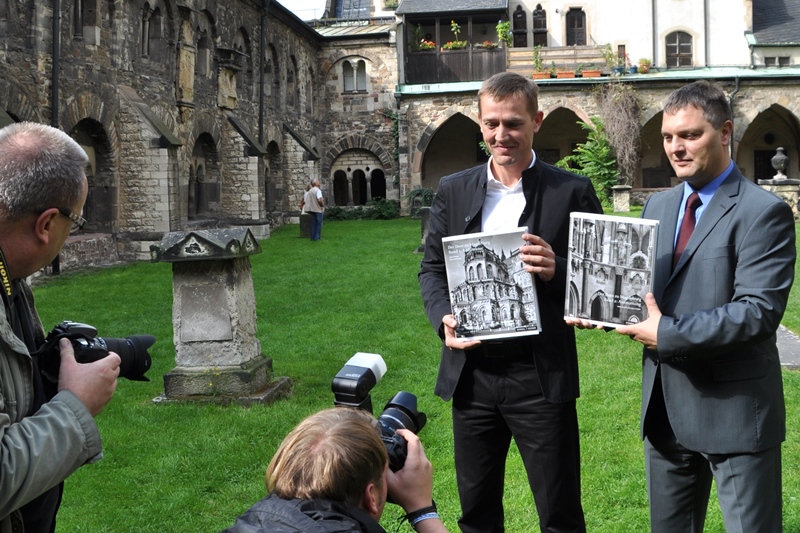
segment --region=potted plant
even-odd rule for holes
[[[496,49],[499,47],[499,43],[487,40],[485,40],[481,43],[475,44],[474,43],[473,48],[486,49]]]
[[[543,79],[550,78],[550,73],[545,69],[543,65],[543,61],[541,55],[541,45],[536,45],[538,46],[533,47],[533,57],[534,71],[532,74],[532,79]]]
[[[559,78],[575,78],[576,76],[576,70],[574,69],[561,68],[556,70],[556,77]]]
[[[498,43],[505,43],[507,48],[511,46],[512,42],[511,24],[510,21],[498,21],[496,28]]]
[[[642,74],[646,74],[649,72],[651,65],[651,60],[647,58],[640,58],[638,64],[638,72]]]
[[[419,51],[430,51],[435,50],[436,46],[435,42],[422,39],[419,44],[418,47]]]
[[[469,42],[459,40],[458,38],[461,30],[460,25],[453,20],[451,20],[451,30],[455,36],[455,40],[447,42],[442,46],[443,50],[459,50],[467,48]]]
[[[625,67],[630,74],[637,74],[638,70],[638,69],[637,65],[631,65],[629,57],[626,53],[624,60],[625,58]]]
[[[579,73],[583,78],[594,77],[601,77],[601,70],[593,64],[581,64],[578,69]]]
[[[624,72],[624,58],[621,57],[613,51],[610,44],[606,44],[601,50],[602,54],[607,66],[611,71],[613,75],[622,75]]]

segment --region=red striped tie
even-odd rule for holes
[[[694,230],[696,222],[695,211],[702,203],[697,192],[692,192],[687,200],[684,214],[679,231],[678,237],[673,256],[673,269],[677,264]]]

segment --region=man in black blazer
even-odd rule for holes
[[[616,330],[644,344],[642,422],[652,532],[657,533],[702,532],[712,479],[716,481],[718,496],[727,533],[774,533],[782,530],[781,459],[780,446],[785,437],[785,409],[776,334],[793,282],[795,255],[795,228],[791,208],[780,199],[744,178],[728,154],[733,130],[730,107],[722,88],[702,80],[678,89],[666,100],[662,128],[665,151],[683,184],[650,198],[641,216],[659,221],[652,295],[647,295],[648,320]],[[682,220],[693,215],[684,208],[695,191],[701,202],[694,213],[695,227],[690,231]],[[676,248],[683,239],[687,241],[682,252]],[[680,238],[688,230],[690,238]]]
[[[576,400],[579,394],[577,360],[574,333],[563,321],[570,211],[601,213],[600,203],[589,180],[541,162],[531,149],[533,138],[542,123],[543,113],[538,110],[538,89],[533,81],[512,73],[500,73],[485,81],[478,95],[478,114],[483,138],[491,154],[489,163],[442,178],[430,211],[429,233],[418,279],[428,319],[444,342],[435,393],[447,401],[452,398],[455,462],[462,515],[458,523],[464,533],[504,532],[503,496],[505,463],[512,436],[520,450],[538,511],[540,526],[544,532],[584,532],[585,524],[580,498],[580,465]],[[452,314],[442,242],[442,237],[520,227],[527,226],[519,258],[534,277],[540,312],[540,334],[497,342],[465,342],[455,339],[456,320]]]

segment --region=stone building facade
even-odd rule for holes
[[[530,28],[535,13],[550,16],[546,42],[556,53],[564,47],[569,25],[566,14],[548,2],[484,0],[495,11],[472,18],[468,4],[458,0],[399,0],[373,0],[368,5],[329,0],[324,18],[304,23],[274,0],[0,0],[0,126],[20,119],[48,123],[69,132],[90,155],[87,232],[69,242],[63,261],[67,265],[149,258],[149,247],[169,231],[246,225],[261,239],[276,225],[298,220],[300,199],[309,180],[319,177],[329,205],[361,205],[377,197],[400,199],[417,186],[435,189],[442,176],[486,161],[480,142],[476,96],[481,80],[426,84],[406,82],[409,60],[414,59],[410,40],[419,20],[442,36],[449,36],[451,16],[464,21],[462,37],[470,43],[467,57],[482,58],[484,67],[513,49],[528,55],[530,48],[487,50],[476,45],[493,38],[496,17],[511,20],[521,11]],[[754,179],[771,177],[769,159],[781,145],[789,158],[788,177],[800,177],[800,51],[798,31],[765,17],[775,0],[740,0],[716,34],[705,31],[724,11],[716,0],[710,3],[715,15],[675,21],[666,13],[682,0],[661,0],[652,3],[660,14],[644,29],[622,36],[614,22],[612,2],[584,2],[588,39],[641,55],[652,54],[657,73],[596,78],[554,79],[540,81],[540,105],[545,119],[533,145],[544,161],[559,160],[587,138],[579,123],[601,113],[592,95],[595,87],[622,81],[635,88],[640,103],[641,169],[630,179],[635,200],[674,182],[660,140],[661,103],[671,90],[697,78],[720,81],[730,96],[736,121],[734,156],[740,167]],[[691,35],[695,46],[690,67],[671,68],[667,40],[678,30]],[[747,41],[723,53],[720,43]],[[435,50],[437,59],[448,58],[445,50]]]

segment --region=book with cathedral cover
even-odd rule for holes
[[[582,319],[594,324],[613,328],[620,325],[637,323],[646,319],[648,315],[644,299],[646,294],[651,291],[658,220],[574,212],[570,214],[571,224],[567,264],[568,269],[564,317]]]
[[[481,340],[500,339],[538,334],[540,330],[539,313],[534,276],[525,270],[519,256],[519,248],[526,242],[521,238],[528,228],[522,227],[506,231],[476,233],[442,238],[452,312],[458,323],[455,336],[462,340]]]

